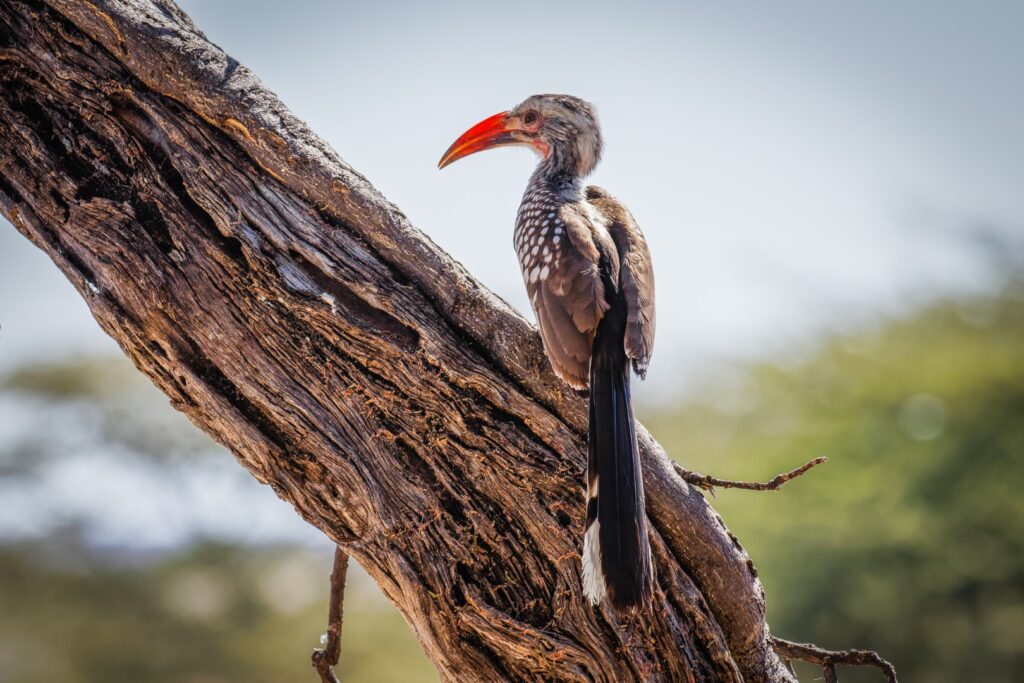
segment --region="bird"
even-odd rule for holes
[[[589,391],[587,503],[583,542],[581,580],[584,596],[595,606],[606,600],[617,613],[635,613],[653,598],[654,574],[647,528],[643,483],[631,397],[630,370],[645,379],[653,348],[655,328],[655,289],[651,257],[644,235],[626,206],[603,189],[583,183],[601,159],[603,140],[594,105],[571,95],[543,94],[531,96],[511,109],[485,118],[457,138],[438,163],[440,169],[471,154],[501,146],[522,145],[535,151],[540,159],[528,182],[516,219],[513,239],[529,300],[536,316],[545,353],[555,374],[572,388]]]

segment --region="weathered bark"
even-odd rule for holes
[[[401,610],[445,680],[623,680],[793,681],[770,648],[761,587],[749,559],[702,496],[679,478],[660,447],[640,430],[659,586],[655,610],[630,623],[584,603],[578,576],[584,505],[585,401],[552,378],[533,328],[434,245],[300,122],[242,66],[214,46],[168,0],[0,0],[0,206],[19,231],[48,253],[85,298],[99,323],[181,411],[235,454],[241,464],[360,562]]]

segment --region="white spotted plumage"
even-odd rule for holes
[[[558,205],[565,200],[535,186],[530,186],[524,195],[517,217],[514,241],[516,251],[525,282],[529,286],[546,280],[553,270],[559,268],[563,232],[563,224],[557,213]],[[531,297],[531,302],[536,305],[536,292]]]

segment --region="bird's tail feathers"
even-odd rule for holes
[[[607,597],[615,610],[633,611],[649,600],[653,590],[653,572],[644,503],[644,490],[631,401],[629,367],[623,344],[624,315],[613,306],[598,327],[591,361],[587,519],[582,560],[584,593],[595,605]]]

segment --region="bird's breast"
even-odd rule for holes
[[[546,281],[551,274],[561,266],[566,237],[566,227],[559,213],[559,206],[551,201],[540,200],[523,203],[520,210],[514,235],[514,242],[523,277],[528,287]]]

